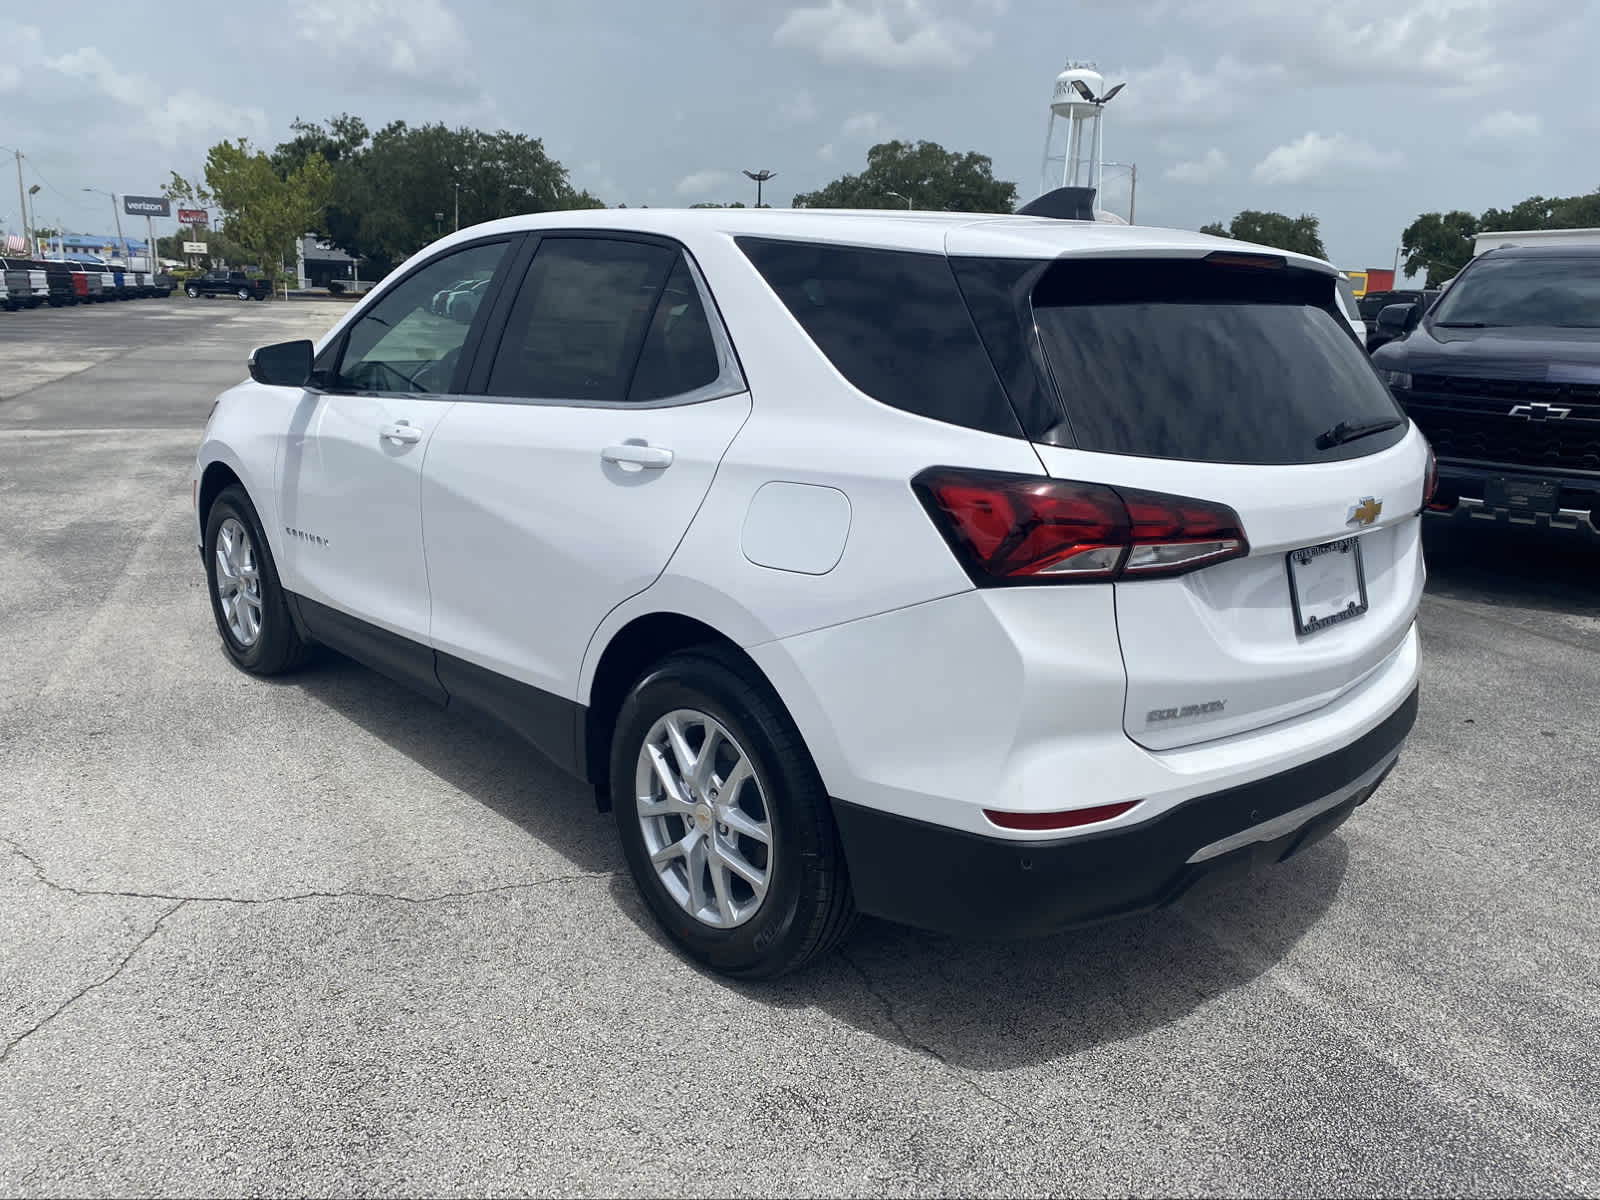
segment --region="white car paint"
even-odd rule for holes
[[[1090,454],[948,424],[878,403],[856,390],[809,338],[733,240],[743,234],[973,257],[1197,257],[1255,247],[1177,231],[971,214],[648,210],[540,213],[447,236],[398,269],[320,341],[323,350],[421,261],[491,233],[625,229],[675,239],[703,273],[749,389],[695,404],[641,408],[330,395],[245,383],[223,395],[198,454],[196,481],[214,461],[232,465],[255,500],[286,587],[351,615],[581,705],[590,699],[598,663],[620,630],[651,613],[683,614],[709,626],[748,652],[793,717],[833,798],[1017,842],[1077,835],[1000,830],[982,814],[985,807],[1037,813],[1140,799],[1116,824],[1128,826],[1206,792],[1251,782],[1334,752],[1376,727],[1410,696],[1419,673],[1413,617],[1424,577],[1417,531],[1426,449],[1416,431],[1380,454],[1306,466],[1256,467]],[[1233,506],[1250,538],[1250,555],[1177,578],[1051,587],[976,589],[908,485],[915,473],[935,464],[1085,480],[1206,498]],[[1302,643],[1286,632],[1285,551],[1348,535],[1348,508],[1368,495],[1383,498],[1382,522],[1361,533],[1374,605],[1365,618]],[[1216,696],[1228,699],[1219,719],[1153,734],[1136,719],[1148,707]],[[671,452],[670,467],[636,469],[606,459],[606,449],[633,442]],[[416,443],[383,445],[382,431],[406,420],[421,432]],[[819,524],[783,546],[783,524],[814,519]],[[1287,258],[1334,279],[1331,266],[1292,255]],[[842,497],[808,509],[807,489]]]

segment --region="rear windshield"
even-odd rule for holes
[[[1433,315],[1435,324],[1450,327],[1550,326],[1578,328],[1600,328],[1600,259],[1576,257],[1479,259],[1439,301]]]
[[[1073,444],[1084,450],[1167,459],[1254,464],[1294,464],[1359,457],[1392,445],[1405,435],[1405,418],[1334,310],[1326,277],[1300,271],[1224,269],[1207,264],[1121,261],[1059,263],[1034,290],[1034,320],[1070,426]],[[1350,439],[1352,430],[1393,422],[1392,428]]]

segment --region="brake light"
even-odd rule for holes
[[[1438,477],[1436,456],[1430,445],[1428,445],[1423,495],[1423,507],[1438,511],[1448,511],[1453,505],[1446,503],[1436,503]]]
[[[984,815],[992,823],[1002,828],[1031,831],[1056,830],[1081,827],[1110,820],[1127,812],[1141,802],[1136,800],[1060,812],[1012,812],[984,809]]]
[[[938,467],[919,473],[912,485],[969,576],[979,585],[1017,585],[1176,575],[1249,553],[1239,516],[1226,505],[1139,490],[1013,474]]]

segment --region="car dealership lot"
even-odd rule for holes
[[[177,301],[0,315],[0,1125],[0,1192],[1035,1193],[1594,1193],[1600,1186],[1595,1012],[1600,1010],[1595,798],[1600,788],[1600,554],[1556,540],[1429,525],[1422,712],[1405,756],[1378,796],[1335,835],[1274,872],[1149,917],[1028,944],[963,944],[869,921],[821,968],[771,987],[736,986],[692,969],[663,945],[623,869],[611,822],[584,791],[494,728],[445,713],[336,658],[277,684],[247,678],[227,664],[212,624],[190,523],[189,464],[214,393],[241,377],[250,346],[318,332],[345,310],[328,304]]]

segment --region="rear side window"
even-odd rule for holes
[[[489,379],[488,392],[499,396],[609,402],[626,401],[633,372],[647,330],[675,261],[675,252],[660,245],[594,238],[551,238],[541,242],[511,312]]]
[[[823,354],[851,384],[880,403],[946,423],[1016,438],[1023,433],[979,338],[945,255],[882,250],[748,237],[738,239],[739,246]]]
[[[1203,263],[1123,262],[1061,263],[1042,280],[1033,297],[1036,326],[1078,448],[1152,458],[1251,464],[1292,464],[1360,457],[1394,444],[1405,435],[1407,422],[1340,318],[1331,309],[1326,277],[1304,272],[1226,269]],[[1325,436],[1342,422],[1347,429],[1390,422],[1394,427],[1332,445]]]

